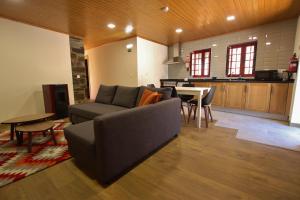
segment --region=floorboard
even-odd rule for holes
[[[197,129],[193,123],[189,125],[183,125],[180,135],[166,146],[108,187],[104,188],[79,170],[74,164],[72,159],[64,162],[12,184],[0,188],[0,199],[32,200],[61,199],[85,199],[89,200],[100,199],[144,199],[231,199],[285,199],[300,199],[300,153],[257,143],[236,139],[237,130],[219,127],[210,124],[210,128]]]

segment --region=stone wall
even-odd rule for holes
[[[70,37],[71,60],[72,70],[73,86],[74,90],[74,94],[75,104],[83,102],[87,100],[88,99],[87,94],[87,90],[89,89],[87,85],[87,78],[86,73],[85,62],[84,49],[83,40],[78,38]]]

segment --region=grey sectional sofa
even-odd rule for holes
[[[145,86],[140,87],[106,86],[101,85],[98,94],[94,103],[81,104],[70,106],[69,112],[71,120],[73,124],[65,129],[65,136],[68,141],[69,150],[76,162],[94,176],[100,183],[105,184],[110,183],[157,150],[177,135],[180,130],[180,98],[170,98],[171,92],[171,88],[147,88],[162,93],[162,101],[157,103],[145,106],[137,107]]]

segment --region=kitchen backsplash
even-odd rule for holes
[[[202,49],[211,48],[211,77],[225,78],[227,48],[229,45],[252,41],[248,37],[257,37],[257,47],[256,70],[269,69],[286,69],[288,65],[289,59],[293,53],[296,29],[297,25],[297,18],[264,25],[241,31],[203,39],[182,43],[180,52],[183,60],[193,51]],[[183,78],[190,77],[190,72],[187,71],[184,63],[169,65],[168,68],[168,78]],[[169,57],[172,57],[173,47],[169,46]],[[266,46],[265,42],[271,42],[271,46]],[[212,44],[218,45],[213,48]]]

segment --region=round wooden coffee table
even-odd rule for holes
[[[18,125],[23,125],[21,124],[36,122],[44,120],[47,120],[55,115],[54,113],[42,113],[44,114],[39,114],[27,115],[14,118],[7,120],[1,123],[4,124],[10,124],[10,140],[14,140],[15,127]]]
[[[19,141],[21,145],[23,141],[23,134],[26,133],[28,134],[28,153],[30,153],[32,148],[32,134],[38,132],[43,132],[44,137],[45,136],[45,132],[50,131],[52,139],[55,145],[56,144],[57,144],[55,137],[53,128],[55,124],[54,123],[53,121],[45,121],[43,122],[38,122],[26,125],[18,126],[17,126],[15,131],[16,131],[19,138],[18,141]]]

